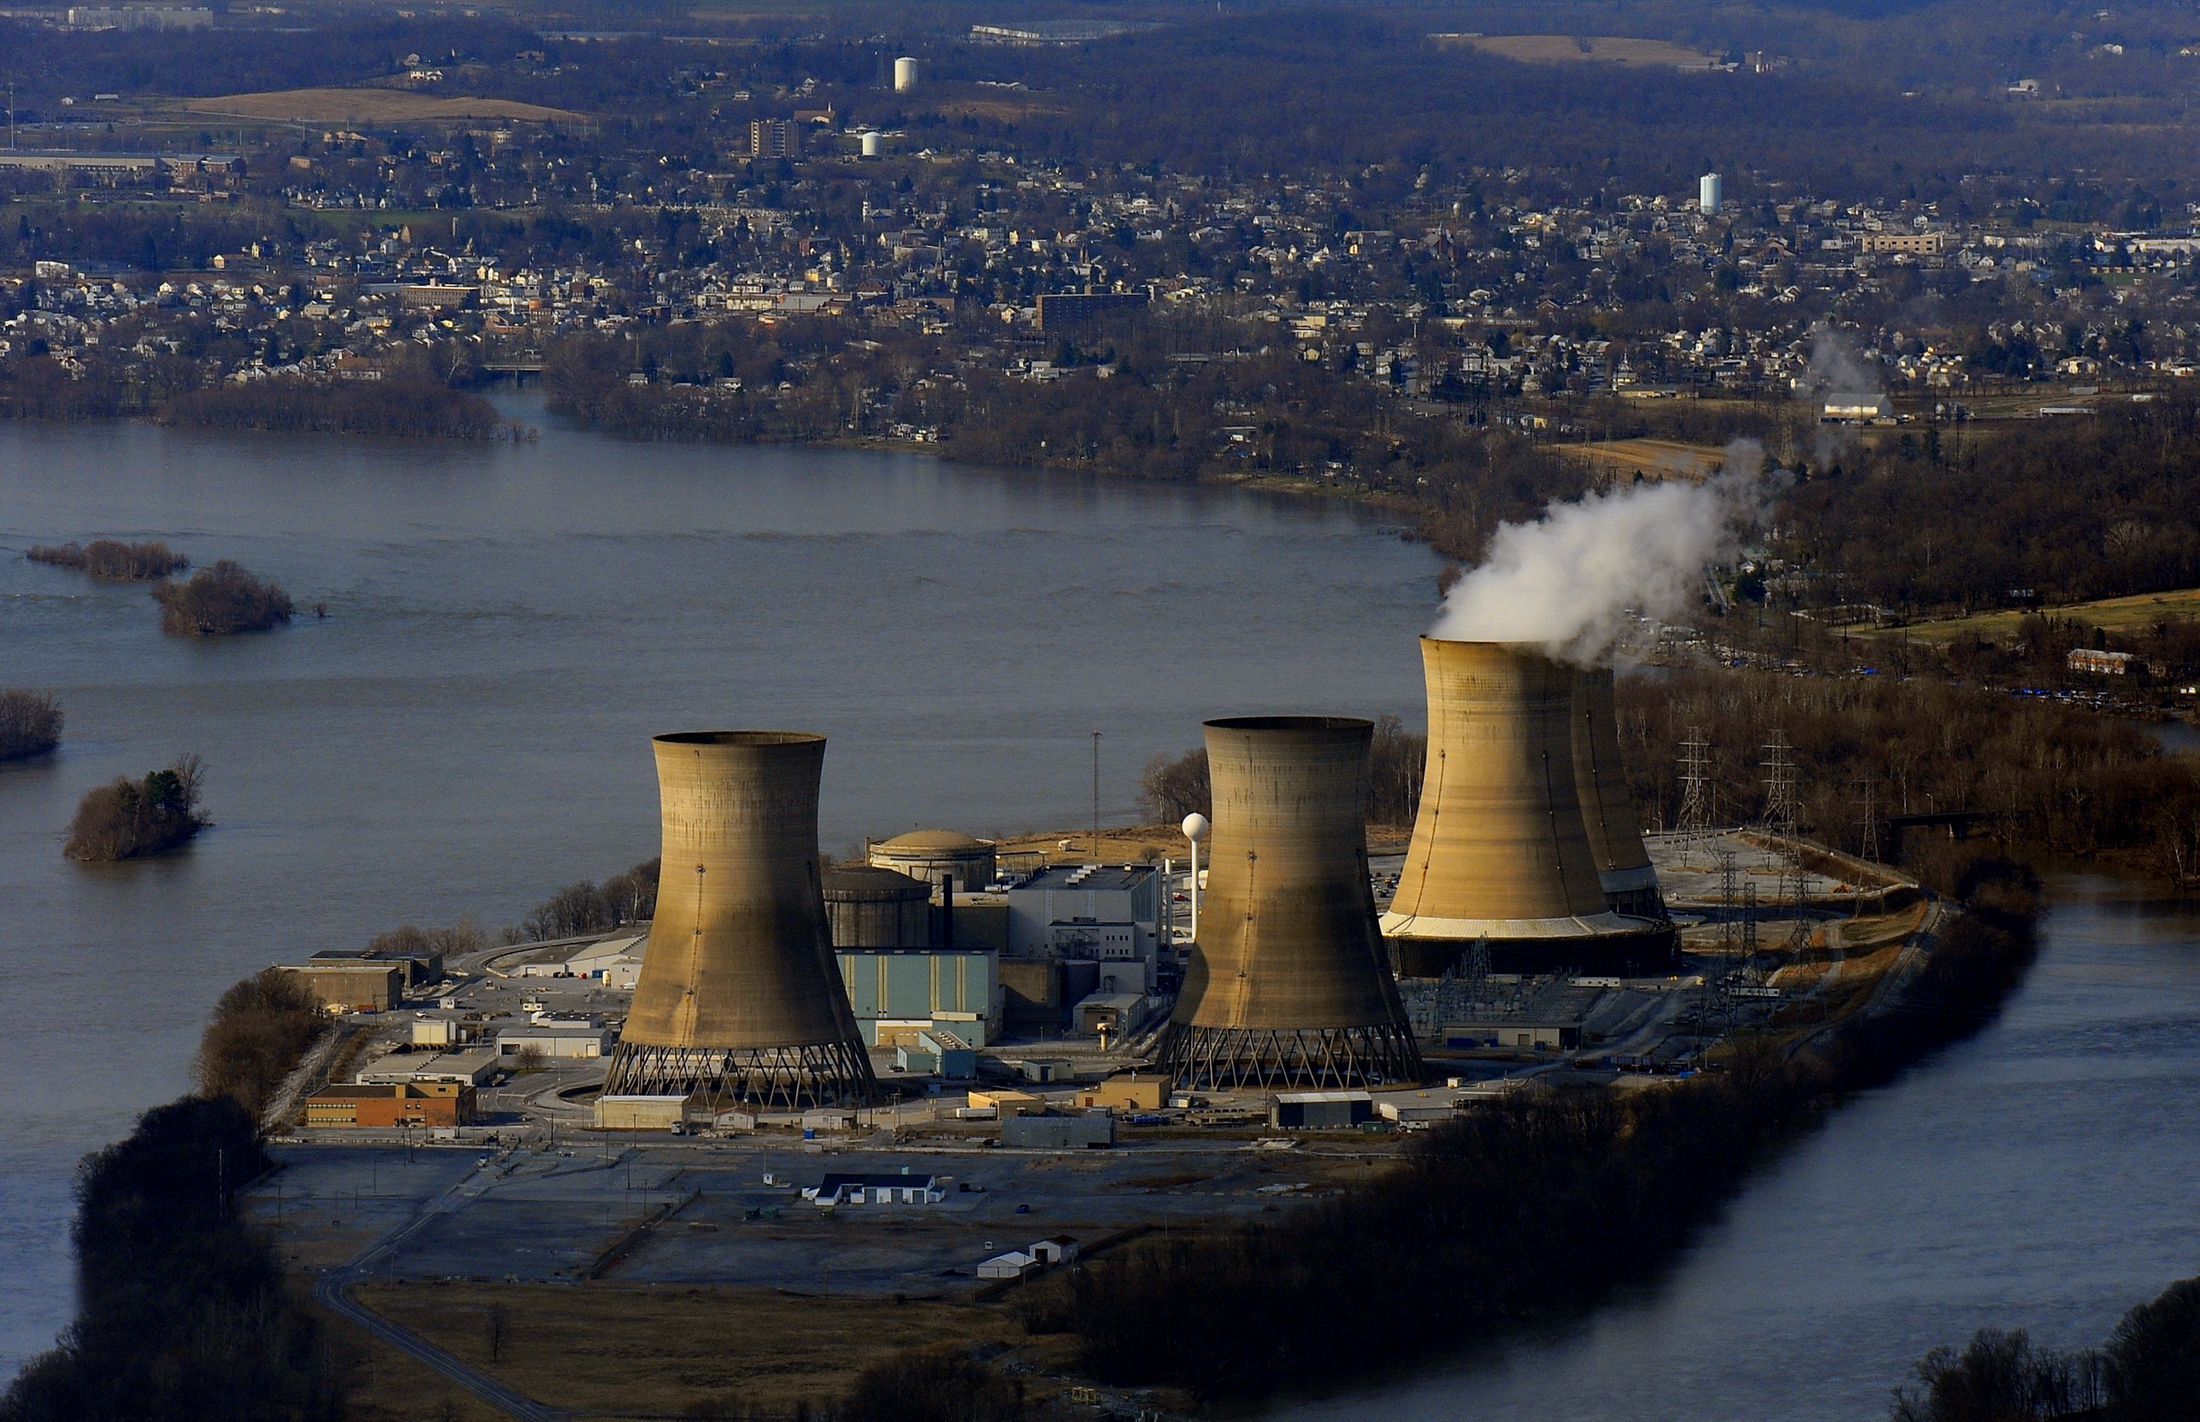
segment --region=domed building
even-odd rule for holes
[[[996,847],[993,843],[951,830],[916,830],[886,840],[867,843],[866,859],[872,867],[893,870],[936,888],[943,879],[951,878],[958,893],[981,890],[994,882],[997,871]]]

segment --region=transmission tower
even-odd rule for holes
[[[1880,824],[1876,801],[1876,785],[1871,779],[1859,781],[1859,804],[1861,824],[1860,843],[1861,857],[1868,862],[1878,863],[1881,855]]]
[[[1721,927],[1721,949],[1731,960],[1741,949],[1740,933],[1741,929],[1739,889],[1740,875],[1737,856],[1734,851],[1722,849],[1718,855],[1721,883],[1720,900],[1726,911]]]
[[[1807,949],[1811,935],[1806,910],[1808,895],[1808,874],[1799,837],[1799,798],[1792,749],[1783,730],[1775,730],[1765,747],[1766,827],[1779,841],[1782,905],[1790,914],[1790,929],[1785,947],[1798,953]]]
[[[1679,771],[1682,793],[1679,825],[1684,856],[1701,847],[1710,837],[1712,813],[1709,745],[1703,727],[1696,725],[1690,727],[1686,739],[1680,744]]]

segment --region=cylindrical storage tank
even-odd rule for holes
[[[863,866],[827,870],[823,876],[823,896],[834,949],[889,949],[922,948],[931,946],[931,890],[925,883],[889,869]]]
[[[919,59],[905,56],[895,59],[893,70],[893,87],[895,92],[905,93],[915,90],[919,81]]]
[[[995,881],[997,870],[996,846],[990,842],[951,830],[917,830],[886,840],[869,843],[866,858],[873,867],[891,869],[936,887],[944,879],[952,878],[958,891],[981,890]]]
[[[874,130],[867,130],[860,135],[860,153],[862,158],[873,159],[881,157],[883,152],[883,138],[881,132]]]
[[[1589,843],[1572,764],[1573,671],[1527,645],[1422,639],[1430,731],[1424,779],[1413,835],[1383,932],[1397,948],[1401,970],[1413,975],[1438,975],[1476,940],[1547,942],[1556,962],[1565,958],[1566,940],[1635,932],[1643,927],[1609,911]]]
[[[1701,176],[1699,180],[1699,210],[1704,217],[1717,215],[1723,207],[1723,180],[1721,174],[1709,173]]]
[[[658,736],[653,742],[661,791],[662,855],[656,914],[634,1000],[604,1088],[611,1095],[700,1094],[708,1103],[733,1099],[786,1109],[870,1098],[873,1076],[832,955],[822,896],[818,840],[818,804],[825,739],[819,735],[769,731],[711,731]]]
[[[1214,1089],[1293,1086],[1343,1086],[1419,1079],[1420,1061],[1383,948],[1370,887],[1364,825],[1372,725],[1364,720],[1318,717],[1254,717],[1210,721],[1205,728],[1213,806],[1202,920],[1163,1050],[1162,1065],[1186,1084]]]
[[[1577,795],[1607,906],[1620,914],[1657,918],[1665,915],[1656,874],[1643,842],[1636,811],[1628,786],[1617,735],[1613,673],[1608,667],[1575,671],[1572,723],[1572,752]]]

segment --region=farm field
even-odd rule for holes
[[[2041,609],[2041,615],[2101,628],[2110,632],[2148,628],[2158,621],[2200,618],[2200,588],[2115,598]],[[1946,642],[1971,635],[1995,642],[2013,635],[2027,613],[2016,610],[2004,610],[1965,617],[1918,623],[1899,628],[1853,629],[1860,636],[1905,637],[1915,641]]]
[[[1532,34],[1524,35],[1463,35],[1439,37],[1447,42],[1457,43],[1524,63],[1615,63],[1631,67],[1705,69],[1713,63],[1712,57],[1697,49],[1663,40],[1615,36],[1578,37],[1567,35]]]
[[[1555,445],[1551,448],[1562,457],[1588,464],[1600,470],[1628,477],[1639,472],[1646,480],[1661,481],[1668,478],[1681,478],[1699,482],[1715,473],[1724,463],[1726,453],[1721,448],[1653,438],[1638,438],[1578,444]]]
[[[330,87],[225,95],[183,101],[181,108],[193,113],[284,122],[363,124],[414,121],[498,120],[543,123],[587,121],[587,114],[502,99],[461,96],[440,97],[399,89]]]

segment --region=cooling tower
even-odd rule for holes
[[[1437,976],[1479,938],[1518,962],[1514,949],[1548,949],[1548,966],[1579,964],[1600,935],[1636,935],[1647,925],[1615,915],[1608,907],[1579,801],[1573,762],[1573,671],[1525,645],[1421,639],[1428,696],[1429,741],[1423,788],[1414,830],[1391,910],[1382,917],[1382,929],[1397,951],[1401,971],[1414,976]]]
[[[1577,795],[1582,810],[1592,855],[1608,907],[1621,914],[1656,919],[1666,916],[1655,872],[1642,840],[1637,817],[1621,760],[1615,715],[1613,673],[1602,668],[1575,671],[1572,710],[1572,755]]]
[[[712,1100],[736,1099],[783,1109],[869,1100],[876,1084],[833,959],[822,893],[818,846],[818,801],[825,740],[820,736],[789,732],[727,731],[672,734],[654,738],[662,806],[662,866],[656,914],[634,1000],[604,1088],[606,1094],[701,1094]]]
[[[1372,725],[1354,718],[1280,717],[1213,720],[1204,727],[1213,796],[1208,878],[1200,929],[1162,1054],[1162,1066],[1186,1085],[1216,1089],[1293,1086],[1327,1087],[1420,1079],[1421,1063],[1383,950],[1370,889],[1364,825]]]

